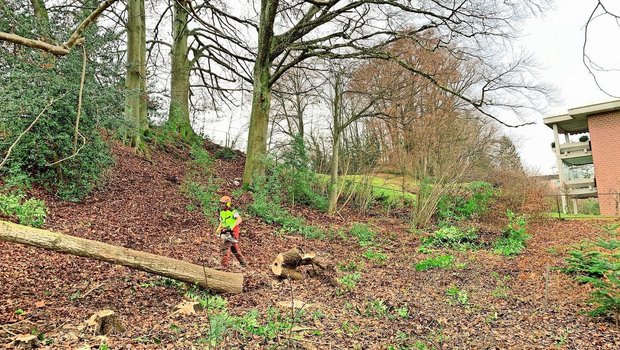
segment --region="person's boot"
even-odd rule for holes
[[[231,248],[232,253],[233,253],[239,262],[242,268],[243,266],[244,268],[248,266],[245,258],[241,253],[239,248],[237,244],[233,244],[233,245]]]

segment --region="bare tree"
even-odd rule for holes
[[[384,96],[376,91],[372,95],[364,92],[355,90],[352,77],[354,72],[354,66],[343,62],[343,64],[330,64],[327,70],[326,85],[330,87],[324,90],[321,94],[326,103],[330,108],[331,120],[332,158],[331,156],[328,212],[330,215],[335,213],[339,194],[338,181],[340,158],[341,138],[346,129],[356,122],[366,118],[383,114],[375,108]]]
[[[596,62],[588,52],[588,40],[591,33],[591,26],[598,20],[611,19],[618,26],[620,22],[620,13],[614,12],[606,1],[602,0],[598,0],[591,13],[585,25],[584,36],[584,40],[582,50],[582,60],[589,73],[593,78],[599,89],[610,97],[618,98],[619,96],[610,92],[608,88],[603,87],[600,78],[600,74],[604,73],[608,73],[613,71],[617,72],[619,68],[606,67]]]
[[[378,58],[398,61],[402,66],[426,79],[447,93],[457,96],[490,118],[495,118],[490,107],[497,105],[512,109],[520,109],[529,105],[516,97],[529,97],[527,91],[536,85],[523,78],[523,59],[510,64],[498,65],[501,61],[489,51],[490,47],[505,44],[504,40],[510,38],[516,30],[515,25],[526,13],[540,11],[544,1],[511,0],[474,0],[457,2],[444,0],[417,2],[393,0],[365,0],[349,1],[341,0],[309,1],[295,0],[289,1],[261,0],[259,13],[257,55],[254,63],[253,84],[253,98],[244,179],[245,183],[250,183],[255,172],[262,172],[259,160],[266,152],[271,94],[273,85],[286,71],[311,57],[319,57],[337,59],[350,58]],[[466,91],[458,91],[442,84],[431,72],[419,70],[385,51],[386,45],[402,38],[410,38],[415,41],[429,32],[436,33],[438,38],[433,45],[424,48],[431,51],[440,47],[449,48],[453,56],[463,60],[479,62],[479,84]]]

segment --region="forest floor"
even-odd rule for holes
[[[166,348],[171,349],[213,348],[230,349],[287,348],[328,349],[620,349],[620,330],[611,321],[587,316],[590,287],[578,283],[554,267],[561,266],[571,246],[601,234],[597,221],[564,221],[544,219],[528,223],[529,240],[526,252],[514,258],[502,257],[485,248],[472,251],[439,250],[456,257],[455,267],[418,272],[413,265],[428,256],[418,251],[420,235],[410,233],[408,221],[397,213],[365,215],[346,209],[342,216],[332,217],[303,208],[293,208],[293,212],[306,218],[307,223],[340,232],[323,239],[306,239],[297,235],[285,234],[243,211],[251,196],[247,194],[239,199],[244,220],[240,245],[250,264],[243,270],[235,263],[228,270],[245,273],[244,294],[225,296],[227,304],[190,315],[173,314],[176,306],[189,296],[184,287],[154,275],[106,263],[14,244],[0,242],[0,347],[9,345],[15,334],[31,333],[44,334],[49,349],[103,348],[108,349]],[[189,164],[186,150],[155,151],[150,161],[135,155],[130,149],[114,145],[116,164],[109,172],[106,183],[81,203],[62,202],[38,189],[35,194],[46,202],[51,212],[43,228],[219,268],[219,243],[212,233],[214,228],[199,210],[189,211],[192,203],[179,190]],[[331,277],[312,276],[300,281],[280,281],[273,277],[269,267],[277,254],[297,246],[318,253],[338,267]],[[92,314],[103,309],[115,310],[127,331],[109,336],[105,339],[73,331]],[[220,194],[231,191],[242,172],[244,160],[241,155],[235,161],[217,161],[214,168],[223,185]],[[378,232],[373,249],[386,255],[385,259],[372,254],[346,233],[354,222],[364,222]],[[253,326],[262,331],[250,333],[221,329],[222,316],[248,321],[254,308],[258,313]],[[279,301],[301,300],[309,307],[292,323],[285,322],[291,311],[285,308],[277,311]],[[349,291],[335,281],[335,277],[348,282]]]

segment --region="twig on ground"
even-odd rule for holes
[[[103,285],[103,283],[101,283],[96,286],[92,288],[83,295],[81,296],[82,300],[84,298],[92,292],[97,289]]]

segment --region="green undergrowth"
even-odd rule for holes
[[[320,186],[317,176],[309,167],[309,161],[301,138],[296,137],[292,145],[283,153],[283,161],[279,163],[272,159],[263,159],[263,165],[267,170],[265,175],[254,177],[251,187],[254,200],[249,209],[251,213],[268,223],[280,226],[282,232],[297,233],[307,238],[314,239],[325,239],[329,233],[320,228],[308,224],[304,218],[291,214],[285,207],[290,206],[302,205],[322,211],[327,210],[327,200],[319,191]]]
[[[456,226],[444,226],[435,231],[433,234],[422,238],[421,243],[421,250],[424,251],[434,248],[448,248],[462,250],[473,249],[477,247],[479,237],[475,228],[471,227],[466,229],[462,229]]]
[[[374,244],[374,240],[377,234],[371,229],[368,225],[360,223],[355,223],[349,230],[349,234],[357,240],[360,246],[365,247],[370,246]]]
[[[496,192],[492,185],[486,182],[480,181],[476,181],[468,184],[462,188],[456,193],[442,196],[438,202],[436,215],[439,222],[450,222],[473,219],[482,216],[488,212],[490,204]]]
[[[217,225],[217,215],[219,208],[219,199],[217,193],[221,183],[212,175],[212,168],[215,161],[204,148],[195,142],[191,147],[190,152],[191,160],[191,170],[186,174],[180,187],[181,193],[191,200],[192,204],[187,209],[191,211],[196,207],[201,209],[202,212],[212,225]]]
[[[523,216],[518,216],[508,209],[507,214],[509,222],[503,232],[503,236],[494,242],[494,252],[501,255],[512,257],[520,254],[526,249],[526,242],[530,237],[526,230],[527,219]]]
[[[591,296],[589,301],[593,307],[587,314],[594,317],[608,317],[614,320],[616,326],[620,325],[620,240],[618,236],[619,224],[604,226],[605,236],[593,241],[585,241],[571,251],[566,259],[567,264],[563,271],[574,276],[577,281],[589,284],[592,288]]]
[[[196,301],[200,304],[203,313],[208,313],[209,324],[203,326],[202,337],[196,340],[196,345],[204,345],[216,348],[225,343],[227,339],[235,339],[242,342],[259,342],[265,344],[277,344],[284,333],[288,334],[293,326],[301,324],[306,316],[306,312],[298,309],[292,316],[290,310],[282,311],[274,307],[269,307],[264,313],[254,309],[250,310],[240,315],[234,315],[229,311],[227,299],[218,295],[213,295],[197,287],[193,286],[167,278],[158,277],[141,284],[144,289],[158,286],[177,289],[186,299]],[[158,343],[157,339],[150,339],[150,342]]]
[[[425,271],[433,269],[445,269],[454,266],[455,258],[451,255],[441,255],[429,258],[422,260],[415,265],[415,269],[418,271]]]
[[[40,228],[45,222],[47,214],[47,208],[44,201],[33,198],[25,200],[25,196],[22,194],[4,194],[0,193],[0,214],[7,217],[17,219],[18,223],[23,225]]]
[[[201,306],[209,312],[209,323],[202,332],[206,335],[195,342],[199,345],[208,345],[214,347],[220,346],[228,338],[234,338],[243,342],[255,342],[260,339],[262,343],[275,342],[284,334],[287,334],[295,324],[300,324],[305,312],[301,310],[295,312],[294,316],[291,316],[290,312],[283,312],[274,307],[269,307],[265,313],[261,313],[257,310],[253,309],[241,315],[234,315],[229,312],[226,299],[202,292],[200,293],[192,293],[191,298],[199,302]]]

